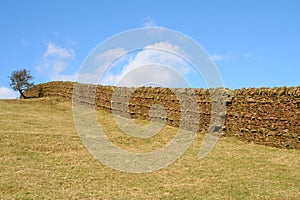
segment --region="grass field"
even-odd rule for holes
[[[300,151],[274,148],[241,142],[233,138],[221,138],[212,152],[205,158],[198,161],[198,153],[203,137],[199,134],[187,152],[174,163],[164,169],[150,173],[142,174],[131,174],[114,170],[100,163],[85,149],[75,129],[72,114],[71,103],[56,99],[32,99],[28,100],[0,100],[0,199],[153,199],[300,199]],[[166,127],[160,134],[148,139],[135,139],[123,134],[114,123],[110,114],[103,111],[98,111],[98,118],[105,127],[109,138],[120,147],[134,151],[147,151],[158,149],[174,135],[176,128]],[[142,124],[146,122],[136,121]]]

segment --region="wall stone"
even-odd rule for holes
[[[165,119],[167,124],[172,126],[179,127],[181,121],[192,122],[185,127],[188,129],[197,126],[199,131],[204,131],[208,130],[212,115],[211,110],[212,106],[211,93],[208,89],[191,89],[175,88],[177,89],[144,87],[138,88],[119,88],[108,86],[100,86],[81,84],[76,86],[76,92],[74,92],[74,82],[51,82],[37,85],[25,92],[28,97],[54,97],[65,98],[71,100],[74,93],[73,101],[77,100],[86,105],[94,106],[98,109],[102,109],[110,112],[114,112],[124,116],[131,116],[129,117],[150,120],[149,111],[153,105],[159,104],[164,107],[166,114]],[[225,136],[233,136],[245,141],[282,148],[296,149],[300,149],[300,87],[278,87],[274,88],[245,88],[234,90],[225,89],[221,91],[225,92],[226,113],[221,113],[224,117],[225,123],[222,129]],[[197,105],[184,110],[188,113],[181,113],[182,100],[177,98],[176,94],[183,95],[189,107],[189,101],[193,101],[191,94],[195,94]],[[188,118],[197,115],[199,119],[196,124]],[[90,89],[88,94],[86,88]],[[154,115],[157,117],[162,115]]]

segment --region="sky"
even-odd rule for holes
[[[84,1],[64,0],[0,0],[0,55],[0,98],[17,98],[18,94],[10,88],[8,76],[14,71],[24,68],[30,70],[35,79],[35,84],[58,80],[74,81],[84,61],[95,47],[112,36],[128,30],[146,27],[161,27],[177,31],[186,35],[203,47],[215,64],[223,81],[224,87],[233,89],[247,87],[265,87],[300,86],[300,22],[300,1],[294,0],[279,0],[275,1],[267,0],[247,0],[241,1],[225,0],[188,0],[184,1],[158,0],[145,1],[135,0],[88,0]],[[106,84],[116,84],[117,78],[127,71],[146,61],[153,62],[161,62],[163,55],[143,49],[129,56],[123,70],[116,70],[120,74],[109,74]],[[168,77],[168,71],[154,72],[155,66],[152,72],[148,70],[149,75],[154,76]],[[178,71],[179,75],[184,74],[184,63]],[[166,43],[152,44],[152,46],[166,46],[171,45]],[[164,64],[170,65],[175,62],[170,55],[170,60]],[[137,79],[142,77],[132,73],[130,77]],[[176,45],[171,47],[176,50]]]

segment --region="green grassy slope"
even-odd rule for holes
[[[32,99],[28,100],[0,100],[0,199],[68,199],[72,198],[97,199],[300,199],[300,151],[274,148],[252,144],[244,143],[233,138],[221,138],[212,152],[205,158],[199,161],[197,156],[203,137],[199,135],[184,155],[171,165],[161,170],[146,174],[132,174],[116,171],[98,162],[84,147],[75,129],[72,117],[71,103],[62,101],[58,99]],[[139,151],[149,151],[161,147],[177,131],[171,127],[166,127],[163,132],[152,138],[146,140],[130,138],[122,133],[116,126],[110,114],[99,110],[98,119],[105,125],[108,136],[116,144],[123,148]],[[142,124],[147,122],[137,121]]]

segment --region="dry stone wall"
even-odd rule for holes
[[[57,97],[71,99],[74,92],[74,94],[73,98],[87,105],[95,106],[98,109],[102,109],[132,118],[150,119],[149,113],[154,104],[162,105],[167,115],[157,115],[157,117],[162,116],[168,125],[179,127],[181,121],[188,122],[186,128],[195,127],[200,131],[207,131],[211,120],[211,110],[212,106],[211,91],[204,89],[177,89],[142,87],[137,89],[131,88],[119,88],[107,86],[99,86],[82,84],[80,85],[76,84],[76,93],[74,90],[74,82],[48,82],[50,83],[40,84],[28,90],[25,94],[30,97]],[[226,113],[218,113],[224,115],[225,123],[221,128],[225,136],[234,136],[242,140],[250,142],[283,148],[300,149],[300,87],[282,87],[278,88],[254,88],[231,90],[225,89],[226,101]],[[195,94],[196,102],[196,106],[189,107],[182,112],[182,99],[178,98],[178,94],[183,95],[187,101],[194,101],[191,94]],[[197,115],[199,120],[196,124],[188,118]]]

